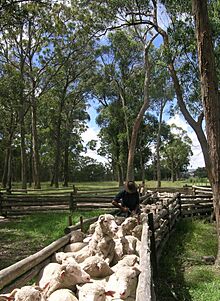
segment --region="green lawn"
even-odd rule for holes
[[[105,181],[101,182],[77,182],[69,183],[69,187],[63,187],[61,182],[59,185],[59,192],[65,191],[64,192],[73,190],[73,185],[80,191],[87,191],[99,189],[99,190],[109,188],[118,188],[119,186],[117,181]],[[202,185],[204,186],[209,185],[207,179],[194,178],[190,178],[190,179],[181,180],[173,182],[171,181],[161,181],[161,187],[182,187],[186,185]],[[150,181],[146,180],[145,183],[147,189],[154,188],[158,187],[157,186],[157,182],[152,180]],[[43,189],[47,189],[55,192],[55,188],[50,186],[50,182],[42,182],[41,184],[41,188]],[[13,183],[12,185],[12,189],[16,189],[21,188],[21,183]],[[136,184],[139,184],[143,181],[139,180],[136,180]],[[33,186],[32,188],[29,189],[33,189]],[[40,194],[40,189],[39,192]]]
[[[38,213],[18,218],[13,218],[8,221],[0,221],[0,270],[38,251],[52,242],[61,237],[64,236],[64,230],[68,225],[68,218],[69,214],[64,212],[56,212],[52,213]],[[85,219],[102,214],[103,211],[96,210],[89,212],[83,212],[77,211],[72,214],[72,219],[74,225],[79,222],[81,216]]]
[[[215,226],[202,220],[181,220],[177,226],[176,230],[167,244],[162,255],[159,266],[158,295],[158,301],[220,301],[220,272],[219,268],[213,265],[206,265],[202,260],[201,256],[216,256],[217,250],[217,240]]]

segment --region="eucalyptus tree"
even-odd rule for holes
[[[20,12],[17,16],[16,23],[12,25],[10,21],[4,27],[1,37],[1,57],[4,64],[10,64],[19,73],[20,77],[18,83],[21,87],[19,93],[19,102],[18,111],[20,128],[21,144],[21,163],[22,169],[21,173],[22,183],[22,187],[26,189],[27,181],[26,152],[25,137],[26,133],[25,124],[25,115],[31,107],[32,115],[32,131],[34,155],[35,186],[39,188],[40,187],[39,176],[39,166],[38,143],[36,119],[36,95],[37,87],[39,90],[38,80],[36,80],[38,67],[36,61],[36,54],[40,52],[40,47],[44,47],[46,39],[46,30],[47,24],[49,8],[45,6],[42,11],[41,6],[35,3],[34,5],[28,4],[23,4],[17,8]],[[46,17],[45,18],[43,27],[42,20],[43,20],[42,16]],[[40,12],[41,14],[41,18],[39,18]],[[36,15],[38,13],[38,20]]]
[[[200,77],[202,99],[206,123],[206,127],[208,144],[208,148],[210,160],[210,167],[208,170],[209,178],[211,182],[212,186],[214,201],[214,206],[216,219],[218,238],[218,250],[216,262],[219,266],[220,260],[220,204],[219,200],[220,192],[220,145],[219,141],[220,133],[220,103],[219,82],[217,72],[217,65],[215,59],[214,47],[212,37],[208,13],[208,5],[207,1],[196,0],[192,0],[194,17],[195,17],[195,28],[199,61]],[[219,11],[219,6],[217,6],[217,7]]]
[[[162,136],[161,136],[163,124],[163,120],[165,112],[165,108],[169,105],[166,113],[169,117],[172,113],[172,104],[174,96],[174,90],[168,73],[166,68],[163,63],[162,58],[162,48],[157,48],[156,51],[154,71],[152,75],[151,84],[151,96],[152,98],[151,109],[158,117],[158,128],[156,146],[156,154],[157,176],[157,188],[161,187],[161,173],[160,156],[160,152]]]
[[[1,124],[0,128],[1,136],[1,141],[2,151],[4,154],[3,162],[4,160],[4,166],[2,174],[2,185],[5,189],[6,187],[11,188],[11,182],[12,174],[11,176],[12,156],[13,140],[17,133],[17,129],[18,117],[16,109],[18,105],[18,97],[20,89],[19,82],[19,76],[9,65],[2,67],[1,71],[0,84],[0,96],[1,118],[0,116]]]
[[[175,126],[176,125],[171,125],[171,130],[173,133],[168,141],[163,143],[162,150],[162,161],[165,167],[168,168],[171,174],[171,179],[173,182],[180,178],[180,173],[187,170],[192,152],[191,148],[192,142],[188,135],[187,136],[187,132],[182,129]]]
[[[100,47],[99,53],[100,57],[97,72],[105,75],[102,78],[98,77],[102,84],[99,83],[95,85],[93,95],[101,102],[100,112],[102,107],[106,113],[108,109],[108,118],[113,120],[108,123],[117,123],[118,127],[114,131],[117,137],[114,142],[115,148],[117,155],[114,157],[117,163],[119,176],[119,183],[121,185],[127,169],[127,165],[123,162],[127,161],[128,151],[132,143],[130,142],[133,124],[136,115],[140,108],[142,101],[142,95],[139,91],[143,89],[143,74],[142,70],[143,60],[141,52],[141,45],[138,41],[134,41],[131,34],[128,30],[123,32],[118,32],[109,34],[104,45]],[[106,87],[107,86],[108,91],[106,94]],[[100,118],[98,122],[102,122]],[[111,108],[114,104],[114,109]],[[105,108],[111,106],[109,109]],[[105,115],[105,121],[107,116]]]
[[[84,121],[89,116],[85,113],[86,107],[86,96],[89,88],[87,84],[89,80],[89,74],[88,74],[95,63],[94,54],[92,43],[88,43],[83,47],[79,47],[80,43],[80,37],[77,38],[75,38],[75,43],[66,49],[64,46],[59,48],[59,52],[57,55],[57,60],[62,66],[57,74],[52,77],[50,84],[51,86],[48,92],[49,96],[53,98],[51,105],[53,113],[51,125],[52,136],[53,138],[52,144],[54,145],[54,164],[51,185],[55,184],[57,188],[59,184],[62,148],[66,145],[66,158],[64,166],[66,166],[65,171],[66,169],[65,175],[68,174],[67,162],[68,146],[67,148],[69,137],[75,126],[78,131]],[[62,63],[65,57],[69,56],[66,62]],[[65,176],[65,185],[67,185],[67,176]],[[68,55],[71,51],[75,55]],[[47,98],[47,93],[44,97]]]

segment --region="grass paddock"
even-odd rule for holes
[[[214,223],[209,223],[204,220],[194,219],[185,219],[178,223],[175,231],[168,242],[162,254],[159,266],[159,276],[157,289],[158,301],[220,301],[220,269],[214,265],[208,265],[203,262],[202,256],[216,256],[217,252],[217,239],[215,227]]]

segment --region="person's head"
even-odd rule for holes
[[[137,188],[134,181],[127,181],[125,184],[125,189],[128,193],[132,193],[136,192]]]

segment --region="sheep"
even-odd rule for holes
[[[72,291],[68,289],[59,289],[55,291],[49,296],[50,297],[46,300],[49,301],[78,301],[78,300]]]
[[[143,226],[144,225],[138,225],[136,226],[135,226],[131,232],[132,235],[137,238],[141,241],[142,232]]]
[[[70,232],[70,241],[68,242],[72,243],[79,242],[83,242],[83,238],[84,239],[86,235],[82,232],[78,230]]]
[[[117,301],[134,301],[137,299],[134,297],[129,297],[125,299],[117,298],[112,299],[112,300]]]
[[[129,249],[127,250],[129,250],[127,254],[135,254],[139,256],[140,254],[141,245],[141,241],[138,238],[131,235],[126,235],[125,238],[125,240],[126,238],[129,244]]]
[[[89,283],[82,285],[77,285],[78,295],[78,300],[81,301],[104,301],[106,300],[106,296],[110,296],[113,297],[114,295],[114,291],[108,290],[110,291],[106,291],[105,288],[105,281],[98,281],[100,282],[94,281],[96,282]]]
[[[126,218],[124,222],[123,222],[119,228],[119,230],[117,232],[117,237],[125,236],[126,235],[130,235],[132,230],[136,225],[137,227],[137,219],[134,217],[130,217]]]
[[[25,286],[19,289],[19,288],[14,289],[11,293],[3,295],[0,295],[0,299],[1,301],[6,300],[23,301],[23,300],[28,301],[42,301],[46,300],[44,296],[41,292],[42,291],[39,287],[35,286]]]
[[[84,262],[80,264],[84,271],[86,271],[91,277],[96,278],[102,278],[108,276],[110,276],[113,272],[109,266],[104,260],[104,259],[98,256],[92,256],[82,261]]]
[[[140,270],[135,267],[123,266],[110,276],[107,282],[106,287],[106,291],[111,290],[112,290],[116,293],[114,293],[114,298],[110,297],[111,296],[106,296],[106,300],[117,300],[117,298],[125,300],[129,297],[134,297],[136,294],[136,289],[138,280],[138,276],[140,272]]]
[[[135,266],[140,269],[138,262],[139,264],[139,257],[136,255],[132,254],[130,255],[125,255],[120,261],[119,260],[117,264],[111,267],[111,269],[114,273],[115,272],[119,269],[124,266],[131,266],[129,267]]]
[[[86,242],[74,242],[76,243],[72,243],[65,246],[64,251],[65,252],[76,252],[80,250],[89,244]]]
[[[117,225],[120,225],[124,222],[126,218],[121,216],[115,216],[115,221]]]
[[[74,253],[72,252],[57,252],[59,253],[55,253],[54,258],[55,256],[55,261],[60,264],[61,264],[68,261],[69,263],[71,260],[75,261]]]
[[[141,244],[140,240],[137,238],[131,235],[127,235],[118,239],[114,239],[115,245],[115,249],[113,261],[113,264],[115,264],[120,260],[122,259],[124,255],[133,254],[140,256],[139,255]]]
[[[110,214],[103,214],[105,215],[100,215],[97,222],[97,225],[90,241],[88,245],[81,250],[77,252],[75,252],[75,255],[76,261],[80,263],[84,261],[87,257],[97,255],[105,259],[105,260],[109,265],[113,259],[114,255],[114,250],[115,244],[113,238],[118,229],[118,227],[116,223],[115,222],[114,218],[115,217]]]
[[[88,231],[89,234],[93,234],[95,231],[96,225],[97,227],[98,222],[97,221],[91,224],[90,225]]]
[[[64,263],[61,265],[57,263],[50,263],[45,267],[42,269],[39,275],[39,285],[44,291],[47,297],[54,291],[60,288],[73,288],[76,284],[81,283],[85,283],[90,282],[90,276],[81,268],[79,264],[74,261],[72,261],[68,263]]]
[[[115,244],[114,257],[112,263],[114,265],[123,258],[124,255],[129,253],[129,243],[127,239],[124,238],[126,237],[120,237],[122,238],[114,239]]]

